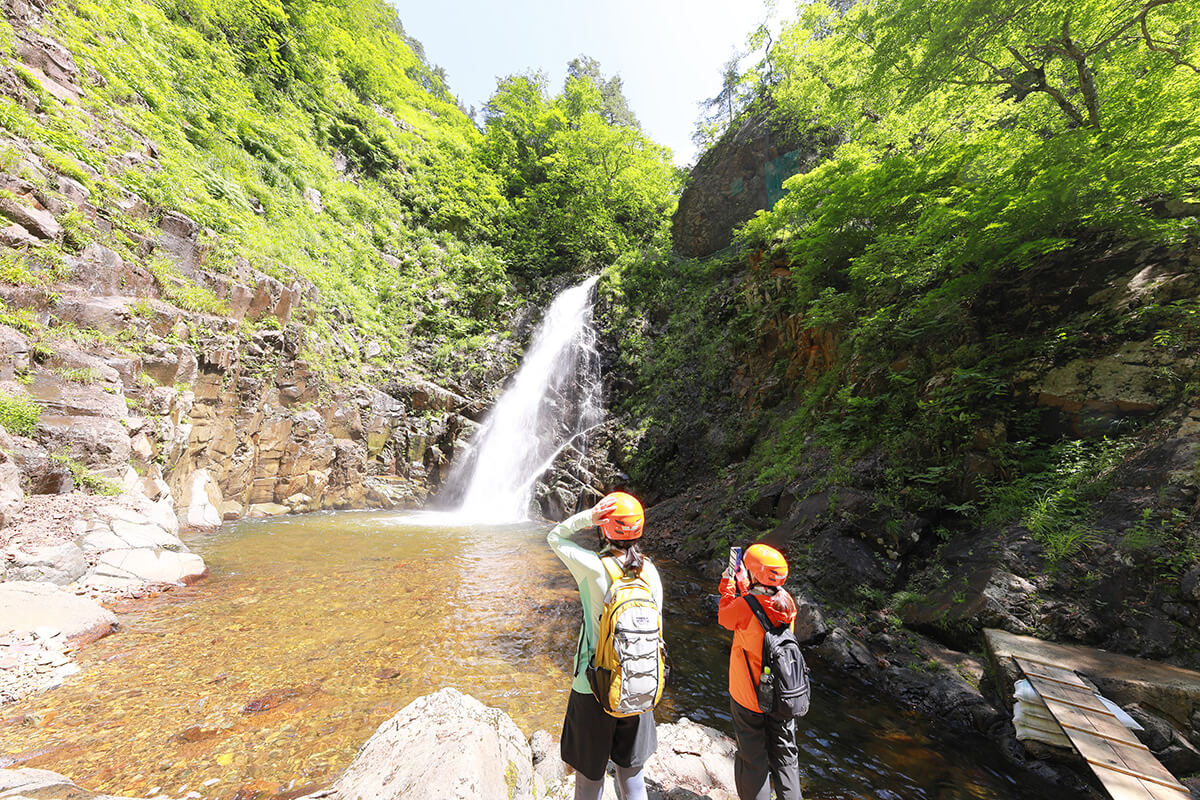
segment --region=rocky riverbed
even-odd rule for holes
[[[527,737],[506,714],[450,687],[417,699],[384,723],[360,750],[356,758],[331,787],[303,795],[278,794],[282,787],[264,784],[255,792],[238,791],[238,798],[264,793],[304,800],[331,798],[338,800],[394,800],[436,798],[447,800],[567,800],[573,796],[573,779],[559,757],[556,739],[544,730]],[[682,800],[686,798],[734,800],[733,769],[734,742],[716,730],[686,720],[658,726],[659,746],[645,770],[651,800]],[[141,800],[86,791],[59,774],[44,769],[0,769],[0,798],[89,798],[93,800]],[[220,782],[215,780],[202,787],[165,787],[149,796],[149,800],[187,800],[208,795]],[[612,781],[607,782],[604,800],[616,800]]]

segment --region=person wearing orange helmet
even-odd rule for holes
[[[783,555],[773,547],[756,542],[747,549],[735,573],[726,568],[720,580],[718,622],[734,633],[729,664],[729,687],[732,715],[738,747],[734,765],[735,786],[740,800],[769,800],[773,786],[777,800],[802,800],[794,718],[783,722],[760,711],[756,689],[762,670],[764,630],[747,598],[754,597],[773,624],[794,626],[797,609],[795,601],[783,587],[788,574],[788,565]]]
[[[608,760],[616,765],[617,789],[622,800],[645,800],[646,792],[642,768],[658,746],[653,710],[621,719],[607,713],[593,693],[586,670],[595,653],[598,637],[597,623],[612,579],[601,558],[613,558],[626,574],[637,573],[646,580],[659,609],[661,628],[662,584],[654,565],[640,553],[639,544],[644,525],[644,512],[639,500],[624,492],[612,492],[592,507],[557,524],[547,535],[547,543],[576,579],[584,613],[574,660],[574,674],[560,742],[561,759],[576,771],[575,800],[601,800]],[[599,528],[600,548],[598,552],[569,540],[568,536],[592,525]]]

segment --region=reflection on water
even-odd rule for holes
[[[122,632],[84,648],[78,659],[84,671],[59,689],[0,709],[0,751],[22,765],[53,769],[89,788],[134,795],[195,791],[212,798],[243,796],[283,797],[330,782],[377,726],[414,698],[453,685],[509,713],[526,733],[544,727],[557,735],[565,704],[579,611],[574,583],[544,543],[544,528],[433,528],[387,514],[355,512],[241,522],[192,544],[211,567],[208,581],[138,604],[122,617]],[[800,726],[807,796],[821,798],[1017,798],[1041,795],[1006,778],[967,746],[933,743],[921,724],[851,684],[825,680],[819,666],[813,712]],[[695,597],[677,597],[682,579],[668,582],[668,642],[675,667],[659,719],[682,715],[729,731],[725,677],[729,640]]]

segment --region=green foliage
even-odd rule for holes
[[[6,325],[29,335],[33,334],[41,328],[34,309],[27,306],[22,306],[13,309],[0,311],[0,324]]]
[[[498,175],[506,202],[502,207],[495,240],[511,257],[511,270],[526,277],[567,272],[596,271],[611,264],[628,251],[663,244],[679,181],[668,150],[651,142],[631,120],[618,84],[603,79],[594,60],[576,60],[560,95],[549,97],[543,76],[535,75],[513,76],[503,79],[485,109],[485,137],[480,146],[480,160]]]
[[[100,380],[100,373],[93,367],[80,367],[72,368],[64,367],[56,370],[56,373],[64,380],[84,384],[93,384]]]
[[[172,263],[162,258],[153,258],[146,265],[154,277],[157,284],[168,301],[186,310],[223,316],[229,314],[229,307],[227,302],[219,298],[209,289],[197,285],[186,279]]]
[[[121,494],[122,488],[120,484],[115,481],[93,472],[83,464],[66,453],[57,452],[49,454],[52,460],[66,467],[71,474],[75,483],[87,490],[90,494],[108,496],[115,496]]]
[[[35,430],[43,408],[32,398],[28,396],[21,396],[0,392],[0,425],[8,432],[16,435],[29,436],[33,434]]]
[[[0,252],[0,282],[20,286],[36,285],[38,279],[29,269],[26,263],[23,251],[6,248]]]
[[[238,257],[289,285],[298,273],[319,289],[319,314],[348,313],[365,332],[405,353],[419,336],[443,344],[488,331],[520,298],[513,295],[492,225],[503,202],[496,179],[475,155],[481,136],[450,96],[439,70],[426,64],[418,42],[406,36],[392,8],[379,0],[282,2],[263,0],[217,3],[206,0],[161,0],[113,5],[88,0],[53,7],[52,23],[79,63],[103,79],[82,101],[88,116],[50,102],[45,126],[0,99],[0,125],[37,140],[47,164],[91,187],[96,206],[111,205],[129,189],[155,207],[181,211],[209,230],[201,244],[211,248],[207,268],[229,271]],[[209,293],[157,263],[153,269],[169,301],[190,310],[224,314],[226,307]],[[155,169],[133,167],[89,181],[82,164],[103,170],[110,156],[88,145],[99,136],[112,153],[143,150],[145,138],[155,142]],[[120,214],[113,221],[130,232],[154,236],[152,223]],[[118,229],[107,244],[129,259],[138,247]],[[70,229],[66,247],[79,248],[94,231],[80,225]],[[308,188],[321,192],[318,212],[303,195]]]

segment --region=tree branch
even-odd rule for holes
[[[1088,116],[1088,124],[1095,129],[1100,130],[1099,103],[1098,90],[1093,72],[1087,60],[1087,55],[1072,38],[1070,28],[1071,11],[1067,10],[1064,15],[1062,27],[1062,43],[1067,57],[1075,63],[1076,69]]]
[[[1059,106],[1072,122],[1082,127],[1087,124],[1082,114],[1065,95],[1062,91],[1048,83],[1045,78],[1044,66],[1038,66],[1011,44],[1005,47],[1020,64],[1030,72],[1040,77],[1037,82],[1023,88],[1030,92],[1040,92],[1048,94]]]
[[[1151,0],[1138,16],[1143,39],[1149,50],[1164,53],[1170,56],[1177,67],[1186,67],[1200,75],[1200,68],[1184,59],[1182,57],[1177,49],[1158,45],[1153,39],[1148,29],[1147,20],[1147,15],[1150,9],[1156,6],[1165,4],[1174,0]]]

